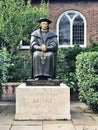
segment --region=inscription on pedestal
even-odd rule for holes
[[[60,87],[56,86],[55,87],[47,86],[49,87],[37,86],[34,87],[30,86],[26,86],[25,84],[21,84],[16,90],[16,112],[15,119],[18,120],[35,120],[44,119],[70,119],[70,91],[69,87],[68,87],[64,85],[60,85]]]

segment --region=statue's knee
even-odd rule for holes
[[[35,58],[41,55],[40,54],[37,50],[36,52],[33,53],[33,57]]]
[[[52,52],[48,52],[48,56],[52,56],[54,54]]]

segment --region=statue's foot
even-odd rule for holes
[[[49,81],[53,79],[50,77],[46,78],[48,77],[37,77],[33,80],[37,80],[35,81],[40,80],[49,80]]]
[[[39,78],[35,78],[35,80],[39,80]]]
[[[48,78],[48,80],[52,80],[52,78]]]

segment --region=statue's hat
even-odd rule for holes
[[[37,21],[40,23],[43,22],[47,22],[49,24],[53,22],[47,18],[43,18]]]

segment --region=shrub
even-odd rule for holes
[[[98,43],[92,42],[91,45],[84,49],[84,51],[89,52],[94,51],[98,51]]]
[[[2,91],[2,70],[3,58],[0,52],[0,97],[1,99]]]
[[[75,73],[76,65],[75,61],[76,63],[76,57],[80,52],[81,54],[82,48],[76,45],[77,46],[75,46],[71,48],[72,47],[68,48],[65,48],[59,49],[58,55],[57,68],[57,75],[60,80],[66,84],[71,88],[71,93],[76,92],[78,91],[77,80],[76,74]]]
[[[2,89],[2,83],[6,83],[8,78],[8,69],[10,65],[10,56],[6,49],[7,48],[2,48],[2,50],[0,50],[0,97],[1,99]]]
[[[15,54],[15,55],[17,54],[17,50],[19,50],[20,40],[22,40],[28,43],[29,43],[30,39],[31,32],[38,28],[39,25],[37,21],[42,17],[46,15],[49,17],[48,8],[48,4],[46,4],[43,0],[42,3],[41,2],[40,7],[32,7],[30,3],[30,1],[29,0],[27,5],[25,5],[23,0],[15,0],[17,1],[11,0],[2,1],[4,0],[0,1],[0,44],[5,45],[10,54]]]
[[[19,54],[17,55],[12,57],[11,60],[10,66],[8,71],[9,71],[8,81],[11,82],[21,82],[25,81],[29,76],[30,78],[30,72],[31,74],[30,69],[30,60],[29,55],[25,55]]]
[[[39,7],[32,7],[30,3],[30,1],[29,0],[26,6],[23,0],[10,0],[2,1],[4,0],[0,1],[0,45],[5,46],[10,55],[11,58],[10,65],[9,71],[7,75],[5,75],[5,77],[7,76],[8,77],[8,81],[24,81],[26,78],[27,77],[29,60],[28,56],[24,56],[19,54],[20,48],[20,41],[22,40],[29,44],[30,41],[31,32],[38,28],[39,25],[37,21],[41,18],[45,16],[49,17],[48,8],[48,4],[43,1],[45,0],[42,0],[42,1]]]
[[[81,101],[85,103],[94,111],[98,112],[98,52],[84,52],[86,53],[82,53],[77,56],[76,69],[77,78],[78,80],[80,100]]]

